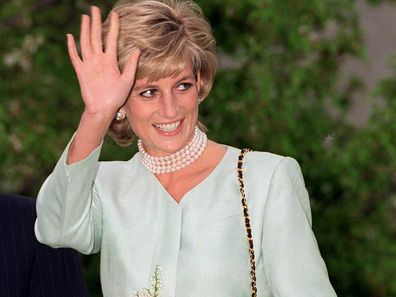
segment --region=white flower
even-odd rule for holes
[[[157,265],[151,279],[152,281],[151,290],[144,288],[139,291],[133,293],[132,297],[161,297],[161,290],[163,282],[161,278],[162,278],[162,274],[163,268],[158,265]]]

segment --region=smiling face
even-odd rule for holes
[[[154,156],[164,156],[175,152],[187,145],[192,138],[198,118],[198,82],[193,72],[191,63],[187,63],[182,72],[176,75],[153,81],[146,78],[137,80],[129,98],[124,107],[128,120],[133,131],[142,141],[147,153]]]

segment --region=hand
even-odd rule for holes
[[[102,39],[102,25],[99,7],[91,7],[92,22],[89,16],[83,14],[81,26],[80,38],[81,58],[77,50],[74,38],[71,34],[67,34],[68,52],[79,81],[82,96],[85,106],[85,110],[81,118],[77,131],[68,151],[67,164],[72,164],[85,158],[96,148],[100,145],[115,114],[118,109],[123,106],[133,86],[140,53],[136,51],[131,54],[124,68],[123,74],[120,72],[117,61],[117,45],[119,30],[119,19],[116,13],[112,12],[110,16],[110,27],[105,42],[105,48],[103,48]]]
[[[102,38],[102,25],[100,12],[100,8],[92,6],[91,8],[92,22],[89,16],[85,15],[82,16],[80,38],[81,58],[79,55],[76,46],[74,38],[71,34],[67,34],[67,38],[68,52],[79,81],[82,96],[85,106],[85,114],[89,116],[99,117],[103,117],[112,119],[119,108],[123,106],[133,86],[140,52],[136,50],[131,54],[122,74],[120,71],[117,62],[117,43],[119,31],[119,19],[117,13],[111,11],[110,20],[110,28],[105,41],[105,46],[103,49]]]

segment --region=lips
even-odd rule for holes
[[[153,124],[153,126],[161,131],[169,133],[176,131],[180,126],[182,121],[180,119],[179,121],[171,123],[161,124]]]

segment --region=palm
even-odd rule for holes
[[[124,103],[133,86],[139,53],[135,52],[131,55],[123,72],[119,71],[117,60],[117,42],[119,27],[118,15],[114,11],[111,15],[110,29],[106,39],[105,47],[103,50],[100,10],[94,6],[92,9],[92,23],[89,16],[84,15],[82,19],[80,39],[81,57],[78,54],[73,36],[68,33],[68,49],[70,58],[77,75],[86,112],[90,114],[113,115]]]

